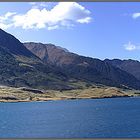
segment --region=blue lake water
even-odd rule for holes
[[[140,138],[140,98],[107,98],[105,99],[91,99],[75,100],[59,101],[37,102],[13,103],[0,103],[0,138],[110,138],[127,138],[131,137]]]

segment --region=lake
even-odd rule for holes
[[[136,138],[140,137],[140,98],[107,98],[105,99],[91,99],[73,100],[59,101],[37,102],[10,103],[0,103],[0,138],[131,138],[135,137]]]

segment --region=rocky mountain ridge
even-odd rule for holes
[[[77,79],[81,81],[87,81],[85,82],[95,83],[113,86],[122,87],[129,87],[137,89],[139,89],[140,81],[133,75],[127,71],[124,70],[111,64],[105,60],[106,61],[102,61],[98,59],[87,57],[81,56],[70,52],[60,48],[54,45],[30,42],[28,43],[24,43],[25,47],[28,49],[37,56],[47,65],[52,65],[61,71],[66,75],[75,79]],[[37,50],[39,47],[39,51]]]

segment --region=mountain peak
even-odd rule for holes
[[[12,35],[8,33],[1,29],[0,30],[0,46],[2,47],[11,53],[15,55],[19,55],[29,57],[37,57],[34,55],[32,55],[34,54],[30,52],[21,42]]]

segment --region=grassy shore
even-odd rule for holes
[[[105,98],[124,97],[139,96],[140,94],[140,92],[135,90],[128,90],[120,89],[115,87],[99,86],[93,86],[88,88],[72,90],[61,91],[51,90],[47,90],[43,91],[34,89],[22,88],[17,88],[4,86],[0,86],[0,102],[23,102],[40,101],[59,100],[78,99],[90,99]]]

